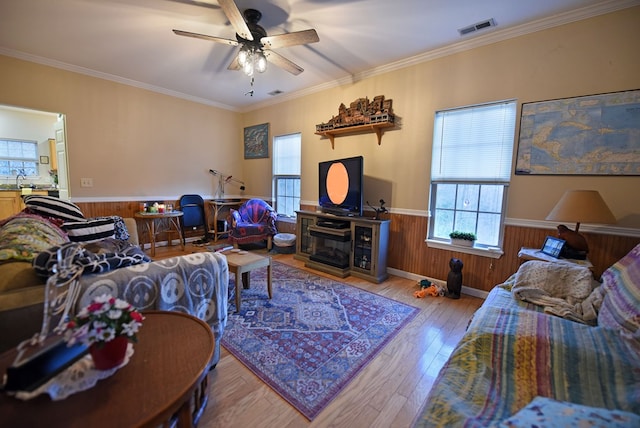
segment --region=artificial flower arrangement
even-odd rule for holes
[[[137,342],[136,334],[141,326],[144,318],[132,305],[125,301],[106,294],[94,298],[92,302],[84,308],[72,319],[67,324],[67,341],[69,345],[79,341],[89,346],[96,345],[100,347],[118,337],[126,337],[129,341]]]
[[[56,186],[58,183],[58,171],[56,170],[49,170],[49,174],[53,181]]]

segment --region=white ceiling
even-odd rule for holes
[[[239,9],[256,8],[264,14],[260,23],[270,35],[315,28],[320,38],[319,43],[276,49],[280,53],[306,70],[296,77],[270,64],[265,74],[256,74],[253,96],[245,95],[250,89],[250,79],[238,71],[226,70],[239,48],[208,41],[174,35],[172,28],[235,40],[235,32],[215,0],[0,0],[0,53],[137,86],[233,110],[244,111],[347,82],[362,76],[425,60],[436,55],[502,39],[638,4],[640,0],[264,0],[236,0]],[[461,37],[456,30],[493,17],[497,26]],[[284,92],[274,96],[268,94],[277,90]]]

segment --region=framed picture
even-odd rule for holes
[[[520,175],[611,175],[623,176],[640,175],[640,90],[626,91],[527,103],[522,104],[521,120],[515,174]]]
[[[257,125],[244,128],[244,158],[247,159],[268,158],[268,123]]]
[[[44,155],[39,157],[39,163],[42,164],[49,164],[49,156],[44,156]]]

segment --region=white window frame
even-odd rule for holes
[[[293,133],[274,137],[273,146],[273,165],[272,190],[274,206],[279,218],[284,219],[295,219],[296,215],[295,211],[300,210],[301,162],[301,133]],[[279,194],[279,183],[287,181],[291,182],[294,187],[291,194],[287,193],[283,194]],[[281,163],[281,154],[290,157],[293,155],[294,159],[288,159],[289,162]],[[286,149],[282,150],[278,145],[283,144]],[[295,157],[297,157],[297,166],[295,163]],[[283,202],[284,198],[288,202]],[[283,208],[286,204],[287,208]]]
[[[471,222],[475,221],[475,232],[479,239],[472,248],[456,247],[456,251],[497,258],[503,255],[504,225],[507,203],[507,193],[510,182],[512,161],[515,139],[517,100],[506,100],[446,110],[436,112],[434,123],[432,174],[430,183],[430,205],[427,238],[427,244],[431,247],[451,250],[452,246],[446,232],[446,238],[441,229],[436,232],[437,212],[450,216],[452,223],[452,231],[456,229],[457,216],[464,217]],[[457,196],[463,186],[468,186],[467,190],[489,190],[494,186],[502,186],[502,199],[499,203],[483,204],[478,193],[477,205],[471,204],[469,209],[464,208]],[[498,138],[491,140],[493,136],[484,126],[486,121],[475,121],[474,114],[489,112],[500,106],[505,107],[501,133],[496,134]],[[499,220],[497,234],[491,236],[497,240],[489,244],[482,242],[477,230],[480,219],[494,217],[499,214]],[[463,113],[473,118],[472,125],[466,126],[463,132],[459,132],[457,127],[446,126],[447,114],[458,114]],[[436,203],[438,187],[442,190],[446,187],[456,192],[453,207],[438,207]],[[497,167],[493,170],[489,171],[477,165],[487,165],[481,162],[483,153]],[[477,147],[475,138],[481,138],[488,137],[480,152],[467,149]],[[482,205],[493,205],[491,210],[484,212]],[[499,205],[501,212],[496,211]]]
[[[16,177],[20,174],[32,178],[39,176],[38,165],[38,145],[37,141],[31,140],[22,140],[18,139],[2,138],[0,141],[0,176],[9,177]],[[20,148],[21,155],[12,155],[12,149],[15,153],[16,147]],[[25,152],[33,152],[33,158],[24,154]],[[9,148],[13,145],[13,149]]]

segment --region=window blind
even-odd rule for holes
[[[273,175],[300,175],[301,166],[300,165],[301,153],[300,134],[296,133],[282,136],[278,136],[274,138],[273,159]]]
[[[506,182],[510,181],[516,114],[516,100],[436,112],[434,124],[433,153],[431,174],[433,181],[446,180],[480,182]]]

